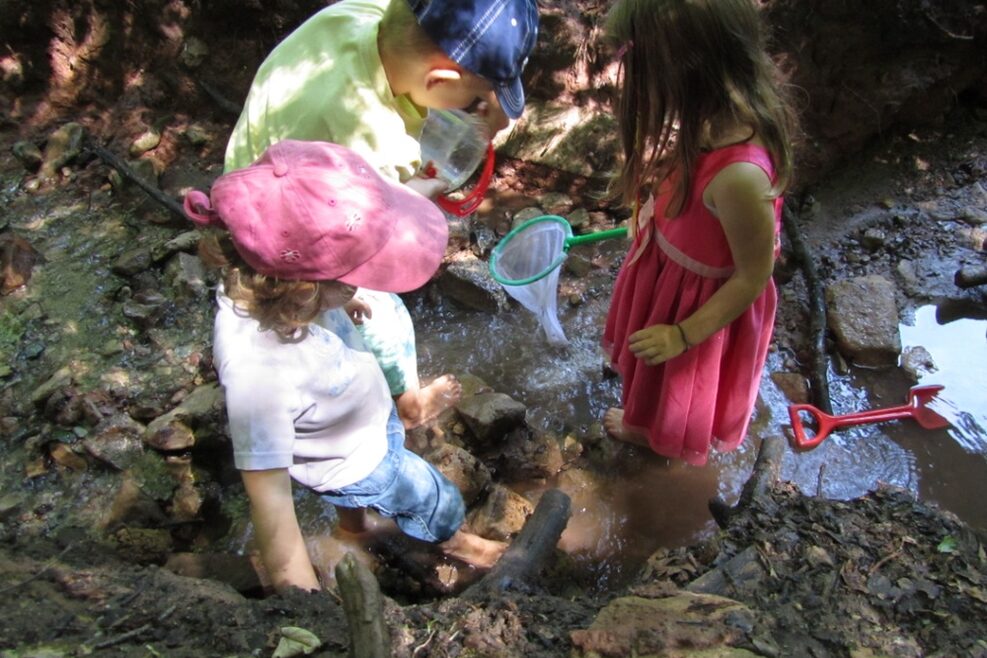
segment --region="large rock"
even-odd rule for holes
[[[599,613],[589,629],[571,631],[572,642],[576,649],[572,655],[585,658],[592,656],[671,656],[678,658],[744,658],[762,655],[741,647],[752,645],[748,636],[755,624],[755,613],[740,602],[718,596],[680,592],[661,598],[647,598],[639,596],[625,596],[612,601]]]
[[[525,425],[526,406],[503,393],[492,392],[479,394],[462,400],[456,408],[475,439],[478,447],[483,449],[495,446],[511,431]]]
[[[901,348],[898,313],[895,298],[895,287],[891,282],[879,275],[870,275],[832,284],[826,291],[828,310],[827,316],[829,327],[835,336],[840,353],[857,365],[869,367],[896,366]]]

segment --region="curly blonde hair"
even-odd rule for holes
[[[283,340],[297,340],[305,336],[307,326],[326,308],[324,301],[326,294],[342,285],[335,281],[308,281],[282,280],[261,274],[252,269],[237,252],[229,235],[218,231],[205,231],[199,242],[198,247],[199,256],[206,266],[219,270],[226,294],[236,305],[259,323],[262,329],[275,331]]]

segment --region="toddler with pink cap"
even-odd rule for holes
[[[522,115],[525,102],[522,73],[537,40],[539,17],[536,0],[339,0],[318,11],[278,43],[256,72],[241,113],[228,142],[224,163],[227,172],[251,165],[269,145],[285,139],[326,141],[352,148],[385,176],[402,182],[433,198],[446,189],[447,181],[423,175],[420,138],[428,110],[467,109],[483,118],[492,135]],[[400,296],[391,292],[361,285],[356,297],[366,303],[351,314],[356,326],[341,313],[333,313],[333,331],[359,335],[380,363],[403,422],[408,429],[429,421],[460,400],[462,385],[450,372],[425,383],[419,379],[414,323]]]
[[[199,243],[204,262],[221,269],[214,333],[214,361],[224,392],[236,468],[240,470],[249,500],[258,548],[270,582],[276,588],[320,588],[294,510],[291,479],[313,490],[337,507],[342,529],[358,533],[367,530],[366,507],[392,519],[410,537],[436,544],[444,554],[484,569],[494,564],[507,546],[464,531],[465,506],[459,490],[430,464],[404,447],[404,431],[382,371],[372,354],[355,348],[321,322],[328,309],[343,308],[350,314],[361,313],[361,302],[352,298],[357,287],[400,293],[420,287],[433,275],[444,255],[448,230],[444,216],[427,197],[383,177],[354,151],[331,143],[284,140],[272,146],[251,166],[220,176],[208,194],[194,190],[185,197],[185,212],[198,225],[211,228]]]

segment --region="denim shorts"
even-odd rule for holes
[[[398,526],[405,534],[430,543],[442,542],[451,538],[464,522],[465,507],[460,490],[427,461],[404,447],[405,432],[396,410],[392,410],[387,427],[389,448],[385,457],[372,473],[358,482],[339,489],[320,493],[323,498],[335,505],[347,508],[372,508],[385,517],[393,518]]]

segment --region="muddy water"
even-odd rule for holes
[[[935,323],[935,308],[924,308],[901,328],[904,347],[920,345],[928,350],[939,369],[920,381],[945,385],[940,412],[956,424],[948,430],[929,431],[908,420],[839,430],[810,452],[787,453],[782,475],[808,493],[846,500],[863,494],[883,482],[903,487],[951,511],[974,526],[987,529],[987,508],[976,503],[987,493],[987,407],[983,382],[987,373],[986,321],[959,320],[943,325]],[[766,375],[749,439],[736,452],[713,455],[705,469],[662,460],[645,450],[619,445],[594,456],[585,470],[567,471],[549,483],[520,483],[514,488],[532,497],[552,485],[572,496],[573,514],[560,546],[595,575],[597,587],[605,589],[625,583],[656,548],[692,545],[715,531],[706,503],[714,495],[734,504],[753,466],[760,438],[790,432],[786,399]],[[590,434],[606,409],[619,403],[619,381],[604,376],[599,343],[613,275],[603,271],[601,282],[591,283],[585,301],[575,307],[560,301],[560,319],[570,342],[564,349],[549,346],[533,315],[514,303],[510,312],[492,316],[450,306],[415,312],[423,377],[434,376],[444,372],[471,373],[529,406],[529,424],[542,430],[579,437]],[[910,384],[898,370],[830,375],[834,413],[844,413],[904,403]],[[780,369],[780,358],[771,356],[767,372]],[[624,248],[616,242],[596,247],[604,251]]]

